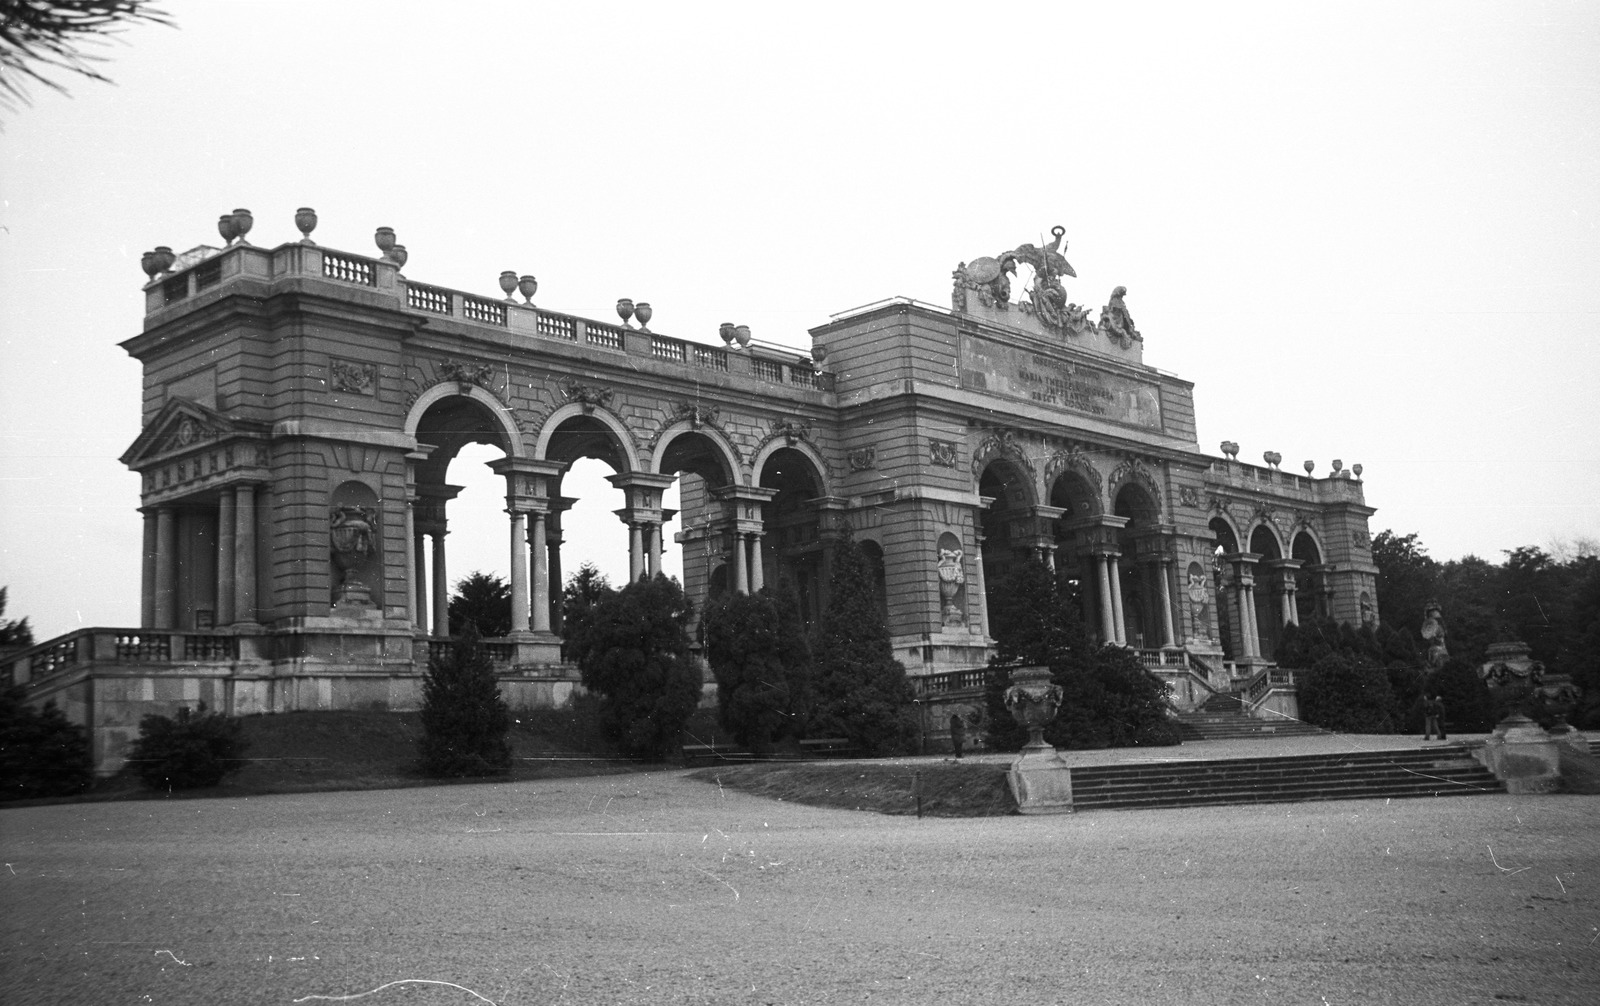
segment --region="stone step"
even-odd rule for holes
[[[1087,767],[1073,770],[1073,804],[1078,809],[1118,809],[1350,799],[1399,798],[1504,792],[1504,787],[1461,746],[1407,751],[1354,752],[1339,754]]]

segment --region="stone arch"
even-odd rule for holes
[[[510,457],[527,457],[522,431],[515,420],[513,410],[490,391],[474,384],[463,387],[460,383],[447,381],[434,385],[425,391],[412,403],[405,420],[404,430],[407,436],[416,439],[424,416],[435,405],[453,397],[468,399],[484,407],[499,426],[503,441],[497,445]]]
[[[782,438],[775,438],[767,441],[756,451],[751,461],[749,472],[750,480],[753,484],[760,484],[761,473],[768,460],[779,450],[791,450],[804,457],[809,464],[812,476],[816,484],[818,496],[831,495],[827,462],[809,441],[797,438],[791,444]]]
[[[809,623],[821,619],[826,588],[826,568],[820,511],[813,501],[825,494],[824,476],[812,453],[800,449],[803,439],[790,444],[780,439],[764,447],[757,455],[752,474],[752,482],[773,494],[761,504],[763,532],[760,542],[760,558],[766,583],[785,583],[794,589],[803,618]]]
[[[1016,562],[1025,560],[1040,540],[1034,510],[1036,503],[1034,482],[1031,471],[1005,453],[996,453],[978,472],[978,494],[991,500],[979,517],[984,538],[981,559],[986,593],[994,591]],[[985,598],[986,609],[994,599],[991,594]]]
[[[1104,480],[1096,467],[1080,449],[1057,451],[1045,466],[1045,481],[1052,506],[1065,507],[1070,504],[1064,501],[1070,498],[1071,509],[1063,518],[1076,518],[1103,513],[1105,509]]]
[[[1242,552],[1238,530],[1225,512],[1217,512],[1209,519],[1208,526],[1213,535],[1213,557],[1211,563],[1211,591],[1218,634],[1226,659],[1239,659],[1240,653],[1235,633],[1240,623],[1239,613],[1233,606],[1233,571],[1228,563],[1221,562],[1221,555]]]
[[[1138,486],[1148,497],[1152,509],[1148,516],[1150,523],[1159,522],[1165,510],[1161,488],[1157,477],[1143,461],[1135,457],[1125,461],[1112,472],[1108,481],[1108,495],[1115,510],[1117,500],[1129,486]]]
[[[674,474],[680,471],[689,471],[701,477],[711,487],[747,483],[737,447],[719,430],[702,424],[698,429],[685,419],[666,427],[656,441],[651,459],[651,470],[658,474]],[[702,446],[697,450],[688,445],[691,440]]]
[[[612,463],[617,471],[643,471],[632,432],[620,418],[604,407],[582,402],[570,402],[552,411],[541,426],[533,453],[535,458],[560,460],[551,456],[552,442],[565,426],[571,427],[573,420],[586,420],[581,425],[585,431],[606,436],[613,444],[618,464]]]
[[[1284,558],[1284,550],[1277,530],[1270,522],[1260,521],[1251,528],[1248,551],[1259,555],[1266,560]]]
[[[857,539],[857,544],[866,560],[869,577],[872,587],[874,601],[880,617],[887,623],[888,616],[887,589],[884,556],[884,550],[881,544],[874,538]]]
[[[1212,517],[1207,524],[1213,535],[1216,547],[1227,553],[1235,553],[1241,551],[1239,544],[1240,537],[1236,528],[1225,514],[1219,513]]]
[[[984,436],[974,450],[971,464],[974,478],[981,480],[985,471],[994,461],[1003,459],[1027,474],[1031,479],[1037,471],[1011,429],[1003,428]]]
[[[1325,554],[1313,530],[1307,526],[1303,526],[1294,534],[1291,544],[1291,558],[1300,560],[1301,564],[1295,572],[1296,586],[1296,612],[1299,621],[1303,624],[1318,616],[1326,614],[1325,598],[1322,590],[1324,573],[1320,568]]]

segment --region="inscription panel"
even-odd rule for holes
[[[964,332],[961,337],[961,381],[963,387],[1149,429],[1162,429],[1159,385],[1153,382],[1143,381],[1077,361],[1062,359]]]

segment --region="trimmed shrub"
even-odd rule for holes
[[[811,657],[795,598],[791,591],[765,589],[757,595],[730,594],[710,603],[702,619],[706,657],[718,684],[719,723],[740,743],[761,754],[786,741],[796,741],[804,736],[811,698]]]
[[[247,747],[239,720],[217,713],[206,713],[205,703],[200,703],[196,714],[186,707],[180,709],[175,717],[148,715],[141,720],[141,732],[130,753],[129,763],[132,770],[146,787],[159,791],[210,787],[219,784],[224,776],[241,768],[243,754]]]
[[[71,795],[87,790],[92,782],[90,747],[85,729],[70,722],[51,701],[39,711],[25,704],[26,691],[19,685],[0,691],[0,801]]]
[[[601,695],[601,728],[627,755],[662,761],[680,752],[682,728],[699,703],[703,679],[691,656],[687,629],[690,607],[677,581],[659,574],[633,583],[593,604],[576,625],[568,623],[567,652],[578,663],[585,687]]]
[[[1394,697],[1387,674],[1380,667],[1336,654],[1330,654],[1317,660],[1310,669],[1298,675],[1298,695],[1301,717],[1307,722],[1335,731],[1359,733],[1387,733],[1393,730],[1392,712],[1394,705]]]
[[[836,548],[828,605],[815,631],[814,664],[816,704],[811,732],[814,736],[843,736],[867,755],[888,755],[912,750],[918,733],[912,703],[914,697],[902,664],[894,658],[890,637],[878,609],[868,559],[853,539],[847,538]]]
[[[424,735],[420,742],[419,771],[431,777],[487,776],[507,773],[511,766],[511,749],[507,738],[511,721],[509,709],[501,696],[493,667],[474,622],[466,621],[449,654],[432,659],[424,679],[424,702],[421,714]]]

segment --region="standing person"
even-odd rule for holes
[[[1425,727],[1425,740],[1431,739],[1431,735],[1437,731],[1440,740],[1447,740],[1444,727],[1444,707],[1441,696],[1436,695],[1424,701]]]
[[[965,725],[960,713],[953,713],[950,718],[949,724],[950,736],[955,758],[961,759],[963,752]]]

